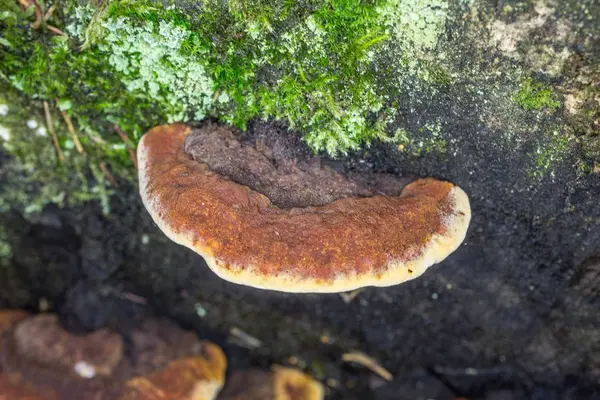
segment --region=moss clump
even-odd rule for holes
[[[174,9],[161,10],[151,3],[112,3],[102,24],[105,34],[99,42],[99,47],[110,56],[109,61],[114,68],[126,75],[125,84],[130,90],[148,92],[172,107],[178,107],[179,113],[168,112],[172,119],[202,118],[207,113],[243,128],[250,119],[256,117],[281,119],[306,132],[306,141],[314,150],[325,150],[332,155],[349,150],[384,134],[384,118],[368,118],[383,110],[385,99],[374,83],[374,53],[380,43],[388,38],[376,6],[358,1],[330,1],[313,6],[298,7],[290,3],[276,8],[260,1],[249,5],[233,2],[226,9],[210,2],[195,15],[192,23]]]
[[[111,100],[128,118],[112,115],[110,121],[133,126],[136,138],[142,126],[151,125],[147,119],[130,113],[132,106],[152,105],[156,116],[163,121],[199,119],[209,114],[241,127],[254,117],[281,119],[306,133],[306,141],[315,151],[325,150],[333,156],[385,135],[388,120],[395,112],[395,107],[388,94],[399,92],[398,82],[390,81],[387,86],[376,84],[376,72],[383,50],[393,49],[404,60],[392,74],[397,76],[409,74],[410,67],[425,53],[433,51],[445,26],[447,6],[445,2],[428,0],[362,2],[358,0],[290,3],[275,5],[265,1],[223,3],[210,0],[191,14],[180,13],[179,8],[143,1],[115,1],[92,18],[92,8],[78,6],[66,11],[66,29],[72,39],[56,38],[37,43],[38,35],[20,41],[13,35],[17,47],[30,43],[29,58],[19,54],[22,61],[33,61],[33,68],[23,70],[15,57],[6,60],[10,68],[6,75],[13,86],[27,94],[47,98],[60,92],[75,104],[75,94],[63,88],[70,85],[69,77],[52,68],[53,64],[76,67],[84,74],[91,72],[107,76],[116,90]],[[74,46],[86,41],[85,51],[78,51]],[[96,100],[107,106],[102,92]],[[102,88],[101,81],[87,89]],[[79,116],[86,116],[85,110],[75,110]],[[50,83],[41,78],[42,70]],[[428,76],[420,67],[419,75]],[[124,101],[131,106],[122,110]],[[93,67],[92,59],[99,62]]]
[[[11,44],[0,47],[0,102],[8,110],[0,119],[0,124],[11,134],[3,139],[3,150],[17,159],[6,162],[2,169],[5,175],[3,195],[0,199],[0,209],[14,207],[30,212],[40,211],[46,203],[71,204],[91,199],[101,199],[105,205],[111,189],[107,173],[117,178],[133,180],[135,173],[124,142],[115,134],[114,123],[135,140],[146,129],[167,119],[167,115],[147,96],[139,96],[129,91],[121,81],[118,72],[109,65],[104,54],[97,48],[81,51],[78,38],[56,35],[42,27],[36,30],[30,28],[31,12],[22,12],[18,9],[3,12],[0,26],[4,41]],[[48,22],[71,34],[82,30],[91,16],[90,8],[65,6],[56,10]],[[44,101],[48,102],[53,123],[64,160],[59,160],[46,121],[43,105]],[[72,121],[85,152],[78,152],[61,111]],[[24,121],[33,121],[38,128],[28,128]]]
[[[525,111],[548,109],[556,109],[562,104],[556,99],[556,95],[552,89],[540,82],[536,81],[532,78],[527,78],[522,81],[519,91],[514,97],[514,99]]]
[[[447,2],[440,0],[349,0],[275,2],[263,0],[222,2],[213,0],[198,4],[184,0],[176,6],[149,0],[114,0],[99,8],[70,1],[58,4],[48,23],[67,33],[57,36],[43,23],[39,29],[32,29],[33,7],[24,12],[8,0],[0,0],[8,5],[0,17],[0,92],[36,119],[40,125],[44,124],[43,101],[49,102],[60,147],[67,157],[60,162],[49,135],[30,141],[28,130],[17,124],[10,129],[11,135],[4,148],[35,170],[60,175],[55,181],[75,183],[106,203],[112,177],[134,180],[135,175],[126,147],[135,145],[142,133],[154,125],[177,120],[188,121],[210,116],[243,128],[253,117],[278,119],[303,132],[306,143],[316,151],[325,151],[334,156],[365,145],[376,139],[390,139],[389,125],[397,113],[397,100],[418,81],[419,89],[452,84],[447,68],[436,61],[438,41],[445,30],[449,16]],[[79,153],[62,117],[61,110],[72,120],[85,152]],[[125,142],[115,134],[115,123],[129,136]],[[49,199],[62,199],[59,192],[47,193]]]

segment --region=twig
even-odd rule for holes
[[[56,8],[56,4],[54,4],[50,6],[44,15],[43,20],[45,22],[47,22],[52,15]]]
[[[138,168],[137,159],[136,153],[135,152],[130,144],[128,137],[123,131],[118,124],[114,124],[114,128],[116,132],[126,146],[129,156],[134,165],[136,169]]]
[[[36,7],[35,8],[35,15],[36,19],[30,26],[34,29],[38,29],[40,26],[42,22],[43,18],[43,11],[38,3],[34,1],[28,0],[19,0],[19,2],[24,12],[32,6]]]
[[[112,186],[117,187],[119,186],[118,183],[112,174],[111,174],[106,165],[105,162],[102,162],[99,164],[100,168],[107,178],[111,184]]]
[[[46,24],[53,14],[56,8],[56,4],[54,4],[44,13],[41,5],[34,0],[18,0],[21,6],[24,11],[28,9],[32,6],[36,7],[35,8],[35,16],[36,18],[34,22],[29,25],[34,29],[39,29],[43,22],[45,23],[47,29],[55,34],[62,36],[68,36],[65,32],[54,26]]]
[[[35,1],[33,1],[33,5],[35,6],[35,13],[36,19],[31,25],[32,29],[37,29],[40,27],[43,20],[44,14],[42,9],[40,5]]]
[[[64,155],[60,147],[57,135],[54,128],[53,121],[50,111],[49,105],[47,101],[43,101],[46,123],[48,127],[48,130],[51,134],[60,161],[64,161],[65,159]]]
[[[132,302],[139,304],[147,304],[148,300],[145,298],[141,296],[134,294],[130,292],[123,292],[120,294],[120,298],[121,297]]]
[[[258,339],[251,335],[236,327],[232,327],[230,330],[230,334],[236,339],[236,342],[242,346],[248,348],[258,348],[262,346],[262,342]]]
[[[67,36],[67,34],[61,30],[51,25],[46,25],[47,29],[52,32],[60,36]]]
[[[96,143],[98,143],[96,144],[106,145],[106,141],[100,137],[95,135],[89,135],[90,139]]]
[[[393,380],[393,376],[388,370],[383,367],[376,361],[372,358],[365,354],[360,352],[352,352],[350,353],[346,353],[342,355],[342,360],[345,362],[353,362],[362,365],[386,380],[391,381]]]
[[[67,126],[67,128],[72,137],[74,143],[76,148],[79,153],[84,153],[84,150],[75,131],[74,127],[70,118],[67,113],[59,109],[60,112]]]

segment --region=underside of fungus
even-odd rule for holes
[[[342,292],[366,286],[390,286],[418,277],[430,266],[444,259],[456,249],[464,239],[470,219],[470,208],[467,196],[457,185],[429,178],[418,180],[406,186],[399,195],[389,195],[378,190],[352,183],[340,183],[340,176],[335,171],[315,172],[309,168],[301,168],[302,181],[315,178],[325,190],[317,194],[300,184],[290,183],[288,178],[278,178],[265,161],[250,169],[219,168],[193,156],[193,144],[215,138],[181,123],[155,127],[143,136],[138,147],[140,193],[145,206],[158,226],[170,239],[197,252],[217,275],[229,281],[259,288],[290,292]],[[230,141],[224,145],[237,151],[235,158],[253,157],[245,147]],[[255,177],[251,186],[243,179],[250,175]],[[293,165],[284,167],[294,172],[300,168]],[[306,196],[304,201],[296,202],[292,198]],[[268,192],[273,185],[282,189]],[[204,156],[210,158],[210,150]]]

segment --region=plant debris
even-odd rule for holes
[[[345,362],[350,362],[358,364],[364,366],[384,379],[388,381],[393,381],[393,376],[388,370],[383,367],[375,360],[371,357],[361,352],[350,352],[342,355],[342,360]]]

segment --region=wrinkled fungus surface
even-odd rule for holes
[[[120,335],[103,328],[84,335],[76,335],[63,329],[56,314],[42,314],[30,317],[22,311],[0,310],[0,400],[79,400],[83,399],[138,400],[213,400],[223,385],[227,361],[222,350],[212,343],[198,340],[195,334],[181,329],[165,320],[151,319],[144,321],[141,326],[129,332],[126,346]],[[156,397],[157,393],[162,393],[164,397]]]

